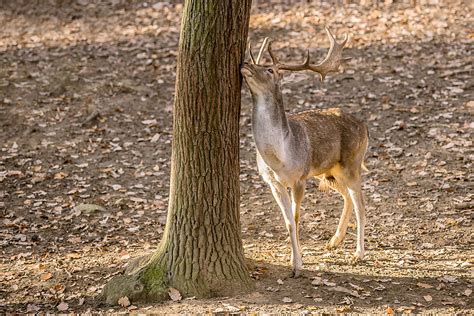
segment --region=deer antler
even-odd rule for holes
[[[259,64],[260,61],[264,51],[269,41],[271,41],[272,40],[268,37],[265,37],[265,38],[260,48],[259,53],[257,57],[256,64]]]
[[[319,73],[322,81],[328,73],[337,71],[339,67],[342,62],[347,60],[351,58],[342,58],[342,52],[348,40],[347,33],[342,43],[338,43],[335,39],[329,28],[325,27],[328,36],[330,41],[330,47],[327,55],[320,63],[316,64],[311,64],[309,50],[307,50],[305,61],[301,64],[283,64],[278,61],[277,57],[273,54],[271,46],[273,41],[271,39],[268,47],[268,51],[271,57],[273,64],[277,66],[279,69],[284,70],[296,71],[309,70]]]
[[[265,37],[265,38],[260,48],[259,53],[256,60],[255,59],[252,52],[251,48],[251,44],[249,40],[248,47],[249,53],[251,61],[254,64],[259,64],[264,51],[267,46],[268,42],[272,40],[268,37]]]
[[[254,57],[252,53],[251,44],[250,40],[248,43],[248,48],[249,54],[252,64],[256,64],[255,61]]]

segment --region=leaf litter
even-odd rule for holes
[[[212,300],[183,300],[156,308],[158,312],[179,313],[184,303],[197,313],[216,309],[248,311],[293,311],[314,309],[319,312],[416,312],[428,309],[435,314],[471,309],[471,297],[469,239],[472,222],[472,130],[473,96],[469,81],[472,70],[472,35],[469,31],[470,14],[462,2],[450,1],[434,6],[423,4],[417,9],[399,3],[388,6],[334,6],[317,2],[285,3],[271,1],[254,3],[250,25],[250,39],[256,42],[269,35],[275,38],[275,49],[282,58],[298,62],[307,46],[316,59],[324,54],[328,44],[321,26],[329,25],[337,36],[347,32],[352,38],[346,55],[352,57],[341,74],[333,74],[322,84],[311,74],[290,75],[284,84],[288,112],[339,106],[368,121],[371,140],[366,162],[370,172],[364,176],[364,192],[367,204],[367,260],[352,267],[346,258],[355,249],[353,224],[342,247],[332,253],[323,247],[334,233],[343,204],[338,197],[317,192],[315,183],[309,183],[301,221],[301,244],[304,256],[303,277],[298,280],[288,279],[290,250],[283,221],[268,189],[257,174],[251,127],[251,99],[244,88],[241,118],[241,220],[245,254],[256,266],[250,270],[256,281],[256,293],[225,299],[227,306]],[[19,6],[6,5],[0,14],[3,27],[0,31],[0,188],[1,283],[0,308],[3,312],[42,312],[106,310],[96,302],[103,286],[131,258],[152,252],[160,240],[166,220],[169,185],[172,108],[181,4],[151,1],[103,2],[81,0],[59,8],[49,2]],[[127,304],[128,309],[154,311],[153,307]],[[281,304],[284,297],[293,304]]]

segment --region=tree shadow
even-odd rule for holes
[[[63,21],[69,21],[79,19],[86,17],[103,18],[119,11],[133,11],[149,7],[149,2],[141,0],[121,0],[104,3],[86,0],[81,1],[75,0],[54,0],[50,1],[44,0],[38,0],[34,1],[26,0],[1,0],[1,11],[11,15],[22,16],[28,19],[36,20],[43,18],[48,18],[53,16]]]
[[[116,136],[112,130],[122,130],[120,137],[128,137],[139,144],[144,155],[138,161],[131,157],[120,156],[121,151],[102,157],[100,163],[114,164],[119,160],[152,166],[158,163],[152,153],[157,148],[138,140],[146,132],[140,122],[157,111],[163,125],[157,131],[164,134],[171,128],[171,113],[163,110],[172,97],[178,33],[165,31],[156,36],[151,33],[122,41],[82,43],[68,46],[32,48],[10,48],[0,54],[0,60],[8,67],[15,63],[31,72],[18,72],[22,77],[14,86],[7,75],[0,80],[8,81],[8,85],[0,86],[0,124],[2,128],[1,139],[7,142],[41,139],[58,129],[69,139],[89,133],[81,124],[82,120],[77,116],[85,95],[107,99],[99,105],[110,120],[102,124],[99,136],[112,139]],[[313,104],[318,108],[342,106],[367,118],[374,114],[391,123],[380,122],[380,127],[372,125],[371,133],[373,141],[371,151],[381,157],[387,140],[383,140],[393,121],[402,120],[410,122],[415,115],[430,123],[425,126],[407,128],[410,133],[426,132],[427,126],[437,122],[428,115],[430,110],[439,111],[444,110],[431,95],[446,88],[447,82],[469,80],[469,73],[447,73],[443,67],[447,62],[460,60],[459,69],[463,66],[463,57],[468,60],[469,44],[454,43],[436,36],[432,42],[403,41],[388,44],[380,43],[348,49],[346,55],[354,58],[347,66],[353,73],[332,76],[321,86],[312,76],[284,85],[292,91],[291,95],[285,94],[290,111],[299,111]],[[393,306],[414,306],[420,309],[453,307],[465,310],[473,308],[472,301],[461,293],[472,285],[472,278],[461,276],[452,281],[442,279],[442,275],[457,272],[447,266],[443,268],[396,267],[397,258],[370,258],[359,266],[353,267],[339,254],[328,262],[319,258],[321,252],[306,260],[306,269],[300,279],[290,279],[291,266],[275,264],[270,260],[261,261],[249,260],[250,271],[256,280],[256,291],[230,300],[252,304],[284,305],[283,298],[288,296],[297,304],[330,307],[347,304],[346,296],[354,308]],[[2,189],[8,193],[4,199],[9,209],[15,210],[17,217],[22,216],[46,227],[52,217],[47,210],[33,209],[23,204],[24,198],[14,194],[21,189],[28,193],[42,191],[46,193],[45,199],[51,199],[70,189],[75,184],[67,179],[59,186],[48,187],[55,181],[51,178],[31,186],[30,177],[20,181],[2,182]],[[88,253],[84,244],[72,245],[56,237],[83,235],[82,228],[71,222],[60,223],[54,228],[41,228],[40,233],[51,236],[29,250],[42,255],[53,249],[60,252],[72,251]],[[92,216],[84,219],[96,235],[84,240],[87,245],[100,242],[104,236],[120,239],[122,235],[135,247],[142,247],[143,241],[158,237],[155,227],[145,226],[136,233],[128,233],[123,225],[111,233],[97,223],[102,216]],[[44,109],[56,112],[68,107],[69,114],[52,128],[42,127],[32,133],[22,133],[37,123],[40,118],[34,120],[14,119],[20,109],[31,112]],[[420,217],[427,216],[431,224],[434,218],[422,210],[396,206],[396,202],[386,205],[384,211],[396,212],[405,216],[413,230],[421,228]],[[60,7],[55,11],[48,11],[50,7],[38,7],[32,2],[26,10],[18,9],[14,14],[38,14],[48,16],[54,14],[65,19],[80,19],[92,13],[84,11],[72,16]],[[273,35],[276,39],[291,37],[290,28],[302,31],[297,25],[281,25],[252,30],[251,38]],[[268,189],[255,191],[252,184],[262,181],[251,177],[250,181],[242,181],[242,201],[258,194],[249,204],[252,209],[257,201],[272,199]],[[398,188],[404,189],[402,175],[393,170],[384,175],[390,202],[395,200]],[[336,221],[342,209],[342,200],[338,197],[330,197],[340,201],[327,207],[334,209],[334,218],[320,226],[321,234],[327,239],[335,232]],[[71,163],[63,163],[62,156],[41,157],[41,153],[36,151],[17,160],[51,159],[53,165],[59,164],[72,174],[79,172]],[[273,211],[267,215],[273,220],[267,223],[258,221],[259,229],[283,224],[277,205],[273,201],[269,206]],[[82,311],[90,309],[107,309],[91,295],[86,295],[84,305],[71,304],[71,309]],[[292,44],[278,50],[278,54],[285,54],[290,60],[301,60],[303,48]],[[3,312],[26,312],[28,303],[40,305],[38,301],[26,299],[20,303],[0,307]],[[138,51],[156,55],[157,66],[135,63]],[[425,195],[427,188],[434,188],[434,195],[443,196],[452,194],[433,182],[418,190]],[[410,241],[383,248],[383,250],[411,252],[414,248]],[[96,178],[94,184],[97,188],[89,199],[108,194],[111,190]],[[16,244],[2,244],[3,255],[9,256],[26,250]],[[389,137],[391,142],[402,144],[411,138],[402,131]],[[90,268],[102,277],[116,272],[116,267],[98,267]],[[382,110],[382,96],[391,96],[395,103],[390,111]],[[428,240],[442,239],[450,228],[429,233]],[[243,116],[250,116],[251,107],[248,95],[243,100]],[[7,98],[16,102],[17,97],[35,100],[29,104],[22,101],[14,105],[1,103]],[[459,160],[459,154],[443,151],[449,164]],[[454,46],[466,46],[463,55],[448,55]],[[5,229],[13,235],[25,232],[19,224]],[[416,277],[417,270],[437,272],[435,277]],[[250,161],[254,160],[254,150],[242,149],[242,156]],[[13,11],[27,2],[3,1]],[[34,78],[37,70],[41,77],[53,78],[48,86]],[[337,266],[341,270],[352,270],[347,272],[338,272],[322,267],[320,263]],[[156,189],[156,193],[166,197],[169,188],[165,185]],[[459,110],[456,115],[460,124],[470,116]],[[333,290],[336,286],[355,291],[360,298],[349,293]],[[79,79],[59,77],[61,71],[75,74]],[[311,284],[318,277],[335,286]],[[148,91],[162,89],[165,84],[170,89],[153,96]],[[97,72],[80,72],[89,65],[90,60]],[[96,174],[101,165],[90,163],[90,172]],[[244,227],[256,219],[248,215],[244,215]],[[422,112],[416,115],[409,111],[412,105],[418,106]],[[126,135],[135,123],[139,126],[135,135]],[[125,106],[118,102],[126,96],[134,96]],[[428,147],[435,155],[440,146],[427,143]],[[449,106],[463,101],[463,97],[454,96]],[[246,244],[263,242],[250,237],[243,240]],[[325,54],[324,47],[313,50],[319,57]],[[356,246],[345,246],[343,252],[350,254]],[[53,68],[37,69],[38,64],[51,64]],[[242,133],[250,134],[250,125],[242,126]],[[135,213],[132,209],[121,209],[125,216]],[[55,302],[45,306],[48,310],[56,311]],[[318,204],[305,201],[308,211]],[[369,226],[376,222],[371,212],[368,218]],[[156,214],[144,214],[141,224]],[[464,231],[470,229],[454,225],[452,230]],[[256,175],[255,167],[248,167],[246,172]],[[303,244],[310,241],[309,234],[303,234]],[[95,280],[96,285],[106,284],[107,279]],[[8,295],[8,289],[1,289],[2,299]],[[160,144],[162,150],[169,150],[169,143]],[[104,11],[96,18],[105,18],[110,12]],[[22,167],[13,160],[9,166],[16,168]],[[322,32],[318,42],[327,43]],[[119,247],[119,241],[114,241],[107,245]],[[382,222],[373,231],[383,231]],[[117,77],[110,76],[111,70],[117,70]],[[154,186],[153,178],[143,182]],[[163,37],[173,38],[172,43],[166,42]],[[156,78],[165,79],[163,84],[157,83]],[[141,97],[150,99],[147,103],[140,101]],[[2,258],[4,264],[14,260]],[[76,194],[70,198],[81,201]],[[417,146],[426,141],[421,137]],[[363,296],[364,291],[368,291],[371,296]],[[443,260],[433,257],[432,262]],[[408,272],[412,277],[401,276]],[[257,230],[246,235],[258,234]],[[430,295],[430,301],[422,297]],[[458,249],[469,250],[461,245]],[[322,197],[324,203],[330,199]],[[149,193],[151,200],[155,194]]]
[[[263,296],[261,301],[252,303],[260,303],[282,305],[284,297],[290,297],[294,302],[305,306],[312,305],[327,307],[336,307],[342,305],[351,305],[355,313],[360,308],[373,308],[389,306],[395,307],[404,306],[411,306],[422,309],[431,308],[444,308],[451,306],[462,309],[469,309],[474,307],[472,300],[461,294],[472,284],[472,279],[467,277],[460,277],[453,279],[438,277],[410,277],[387,275],[370,275],[370,273],[350,272],[334,272],[322,270],[304,269],[300,278],[296,279],[290,277],[291,267],[273,264],[260,261],[249,261],[256,279],[257,291]],[[367,262],[360,265],[357,270],[363,270]],[[346,268],[351,269],[354,267],[350,263],[346,263]],[[449,268],[443,272],[449,273]],[[432,298],[424,299],[428,295]]]
[[[358,272],[334,272],[322,269],[316,270],[312,267],[305,268],[299,278],[291,278],[291,266],[275,264],[266,261],[246,259],[251,276],[255,281],[255,289],[249,293],[243,293],[233,297],[217,297],[209,299],[194,299],[187,302],[190,306],[203,305],[211,305],[215,309],[223,303],[239,306],[246,305],[250,308],[258,308],[266,310],[283,306],[299,310],[311,308],[326,310],[334,310],[339,307],[346,306],[350,312],[361,312],[368,309],[375,310],[390,307],[394,309],[400,308],[417,312],[433,309],[454,308],[461,311],[467,311],[474,307],[472,300],[463,295],[464,291],[472,285],[472,279],[468,277],[435,276],[431,277],[409,277]],[[119,311],[122,307],[112,306],[107,306],[98,295],[84,295],[79,306],[79,300],[69,300],[69,309],[77,312],[94,311]],[[23,313],[27,311],[34,312],[34,308],[43,311],[55,311],[59,302],[51,303],[39,302],[34,299],[15,304],[5,305],[0,309],[3,312],[16,312]],[[159,310],[162,305],[177,304],[174,309],[189,308],[181,305],[185,302],[169,302],[155,303],[150,311]],[[93,269],[101,275],[109,275],[117,272],[114,268],[102,267],[98,266]],[[131,302],[139,309],[146,307],[149,311],[150,303]],[[368,263],[360,263],[357,271],[364,271],[364,266]],[[353,269],[353,265],[346,263],[346,268]],[[103,285],[108,281],[104,278]]]

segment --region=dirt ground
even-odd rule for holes
[[[153,251],[163,233],[169,190],[172,108],[181,5],[150,1],[101,1],[100,5],[88,0],[66,1],[1,1],[0,10],[0,312],[139,312],[148,313],[275,312],[324,313],[328,312],[395,313],[423,312],[473,314],[473,294],[473,153],[472,132],[474,127],[473,60],[474,37],[469,2],[412,8],[401,5],[381,8],[354,6],[344,8],[317,2],[290,4],[260,3],[252,8],[250,37],[255,46],[265,36],[273,36],[279,57],[299,61],[308,46],[316,59],[324,55],[328,44],[322,27],[329,24],[335,34],[349,33],[352,38],[345,55],[352,57],[341,74],[331,74],[323,84],[315,74],[286,74],[283,91],[288,112],[339,106],[367,121],[371,138],[366,164],[370,171],[365,175],[364,192],[368,208],[365,261],[353,266],[349,259],[355,248],[354,224],[340,250],[328,251],[323,247],[334,233],[343,206],[341,197],[317,191],[317,182],[310,182],[304,202],[301,231],[304,269],[302,278],[290,279],[290,248],[280,212],[268,189],[257,174],[251,127],[251,102],[247,88],[243,88],[241,127],[241,220],[245,252],[256,286],[254,292],[240,296],[200,300],[192,298],[158,304],[133,304],[127,308],[103,306],[96,298],[107,281],[132,258]]]

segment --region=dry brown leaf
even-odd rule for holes
[[[51,288],[51,291],[54,293],[63,293],[66,287],[64,285],[57,283],[58,284],[54,284]]]
[[[318,286],[323,284],[323,281],[321,277],[314,277],[313,281],[310,283],[313,285]]]
[[[285,303],[291,303],[294,301],[292,299],[288,297],[285,297],[281,300]]]
[[[129,298],[126,296],[119,298],[118,303],[117,301],[118,305],[119,305],[123,307],[127,307],[131,305]]]
[[[40,307],[37,306],[33,304],[28,304],[27,307],[27,313],[36,312],[40,310]]]
[[[68,303],[62,302],[57,306],[57,309],[60,311],[64,311],[68,310],[69,306],[68,307]]]
[[[344,306],[336,308],[336,312],[341,313],[346,313],[351,311],[351,310],[350,306]]]
[[[80,211],[84,213],[92,213],[98,211],[105,211],[107,210],[103,207],[99,205],[93,204],[79,204],[81,205],[77,205],[74,209],[74,211]]]
[[[67,258],[73,259],[77,259],[81,258],[81,254],[77,253],[73,253],[75,252],[67,254]]]
[[[328,288],[328,290],[333,291],[345,293],[350,295],[356,297],[360,298],[361,297],[357,291],[348,289],[341,286],[334,286],[336,287],[332,287]]]
[[[331,287],[336,286],[336,284],[337,283],[333,282],[327,280],[323,280],[323,284],[326,286]]]
[[[393,315],[394,313],[393,307],[392,309],[389,305],[386,309],[386,313],[389,315]]]
[[[456,283],[457,281],[457,277],[448,275],[444,275],[446,276],[443,276],[440,280],[445,283]]]
[[[40,278],[42,281],[46,281],[52,278],[52,274],[48,272],[46,273],[41,274]]]
[[[182,297],[180,293],[177,289],[170,287],[168,293],[171,299],[171,300],[175,301],[179,301],[183,298]]]
[[[67,177],[68,175],[68,174],[63,172],[59,172],[54,175],[54,179],[63,179]]]

